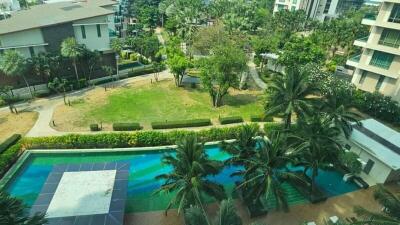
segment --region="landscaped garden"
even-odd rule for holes
[[[78,130],[89,130],[89,124],[96,123],[102,123],[105,128],[110,126],[113,123],[126,122],[137,122],[142,124],[146,128],[150,128],[150,122],[152,122],[199,119],[210,119],[213,121],[217,121],[219,117],[242,116],[245,120],[249,120],[251,115],[261,115],[262,111],[262,102],[263,96],[261,91],[243,90],[231,90],[229,94],[225,97],[223,106],[216,108],[212,107],[208,93],[201,88],[181,87],[176,87],[172,81],[162,81],[151,84],[148,80],[123,87],[106,91],[102,88],[98,88],[90,92],[84,97],[72,101],[72,107],[61,105],[56,110],[53,118],[56,124],[56,129],[65,131]]]

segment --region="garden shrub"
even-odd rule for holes
[[[101,130],[98,124],[90,124],[90,126],[89,126],[91,131],[100,131]]]
[[[264,124],[264,131],[267,136],[270,136],[268,135],[275,131],[280,131],[284,129],[284,127],[282,123],[274,122],[268,122]]]
[[[142,129],[142,128],[139,123],[114,123],[113,126],[113,130],[116,131],[129,131],[138,130]]]
[[[209,119],[195,119],[191,120],[188,120],[174,121],[156,122],[152,122],[151,125],[153,129],[166,129],[175,128],[194,127],[207,126],[211,125],[211,120]]]
[[[132,53],[129,55],[129,59],[132,61],[137,61],[138,60],[138,56],[134,53]]]
[[[253,122],[273,122],[273,117],[269,116],[259,115],[251,115],[250,117],[250,121]]]
[[[18,158],[19,155],[22,150],[22,146],[20,142],[18,142],[10,147],[0,154],[0,177],[2,177],[8,170],[12,165]]]
[[[221,124],[228,124],[237,123],[241,123],[243,122],[243,118],[239,116],[233,116],[231,117],[223,117],[219,118],[220,125]]]
[[[200,140],[204,142],[227,140],[235,138],[241,126],[233,126],[235,127],[214,128],[197,131],[179,130],[175,130],[167,132],[153,131],[141,131],[133,133],[120,132],[118,133],[90,134],[71,134],[62,136],[46,137],[32,137],[23,139],[23,146],[28,149],[74,149],[97,148],[111,148],[134,147],[145,147],[171,145],[176,144],[177,141],[190,134],[197,134]],[[258,129],[260,127],[256,124],[250,124]]]
[[[7,149],[11,146],[15,144],[17,141],[21,139],[21,135],[19,134],[13,134],[2,143],[0,145],[0,154],[1,154]]]

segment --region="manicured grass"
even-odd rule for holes
[[[208,93],[200,89],[182,88],[175,87],[172,81],[165,81],[155,84],[149,84],[133,88],[123,88],[112,93],[106,97],[104,104],[101,104],[85,100],[84,104],[78,104],[72,107],[77,109],[81,108],[83,115],[81,122],[88,121],[101,121],[106,123],[123,122],[137,122],[149,124],[150,122],[161,121],[197,119],[202,118],[218,119],[219,116],[223,117],[232,116],[241,116],[247,119],[253,114],[262,113],[262,101],[261,92],[247,91],[235,91],[226,96],[224,101],[224,105],[218,108],[212,108]]]

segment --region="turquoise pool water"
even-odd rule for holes
[[[169,172],[172,168],[161,163],[164,153],[159,151],[149,151],[147,152],[123,152],[101,153],[61,153],[47,154],[39,153],[31,155],[14,179],[9,184],[6,188],[11,195],[20,198],[29,206],[33,204],[54,165],[61,164],[105,162],[125,161],[131,163],[128,185],[128,196],[126,208],[126,212],[141,212],[159,210],[165,209],[172,195],[154,195],[153,193],[161,186],[162,182],[154,179],[157,175]],[[349,192],[358,189],[356,185],[350,183],[346,183],[341,180],[342,175],[334,171],[321,171],[317,179],[317,183],[329,196],[333,196]],[[229,177],[233,172],[239,169],[238,167],[225,167],[221,173],[215,176],[210,176],[210,179],[224,185],[227,195],[231,195],[235,182],[240,179]],[[308,201],[290,185],[285,183],[284,186],[288,194],[289,204],[296,204],[303,203]],[[223,152],[216,146],[207,146],[207,153],[212,159],[219,160],[225,160],[230,157],[227,153]],[[266,203],[270,207],[274,207],[274,201],[272,200]]]

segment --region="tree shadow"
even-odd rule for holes
[[[230,106],[235,107],[241,106],[258,102],[260,100],[260,96],[259,96],[252,94],[241,94],[231,95],[227,94],[223,99],[223,104],[226,105]]]

